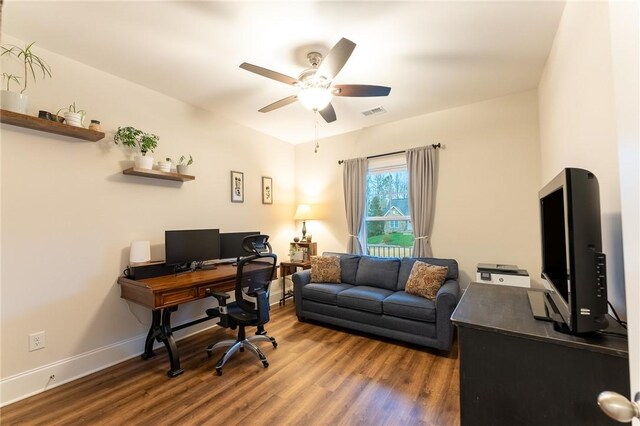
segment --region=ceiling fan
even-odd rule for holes
[[[390,92],[390,87],[370,85],[344,84],[332,84],[333,80],[346,63],[357,44],[343,37],[324,57],[319,52],[310,52],[307,57],[311,67],[303,71],[297,79],[274,71],[245,62],[241,64],[240,68],[280,82],[300,88],[298,93],[284,98],[262,108],[259,112],[266,113],[287,105],[299,100],[305,107],[319,113],[328,124],[336,120],[336,114],[331,102],[332,96],[353,97],[368,97],[387,96]]]

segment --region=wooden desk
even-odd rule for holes
[[[208,297],[208,291],[228,292],[235,288],[236,276],[236,266],[221,264],[216,269],[202,270],[174,275],[176,274],[138,280],[121,277],[117,278],[121,288],[121,298],[146,307],[152,310],[152,323],[146,338],[142,358],[147,359],[155,356],[153,349],[154,340],[161,342],[166,346],[171,368],[167,373],[169,377],[174,377],[184,372],[180,367],[179,353],[172,332],[212,319],[206,317],[176,326],[171,326],[171,313],[176,311],[180,304],[189,302]]]
[[[278,305],[283,305],[286,303],[286,299],[293,297],[293,290],[285,291],[286,287],[286,277],[296,272],[298,268],[302,268],[304,270],[311,268],[311,263],[308,261],[303,261],[299,262],[280,262],[279,269],[281,281],[281,286],[282,294]]]

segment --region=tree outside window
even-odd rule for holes
[[[414,240],[413,230],[410,219],[408,193],[408,173],[405,166],[397,167],[392,170],[370,170],[367,177],[367,201],[365,225],[366,229],[366,249],[369,256],[394,257],[411,256]]]

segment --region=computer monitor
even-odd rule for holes
[[[245,251],[242,247],[242,243],[245,237],[260,234],[260,231],[250,231],[246,232],[220,233],[220,258],[228,260],[237,260],[237,258],[247,256],[253,253]]]
[[[182,266],[189,266],[194,262],[200,265],[205,261],[220,258],[220,236],[219,229],[195,229],[193,230],[169,230],[165,231],[165,262],[167,265]]]

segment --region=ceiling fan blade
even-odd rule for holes
[[[336,96],[353,97],[367,97],[388,96],[391,89],[390,87],[371,85],[344,84],[334,85],[331,92]]]
[[[268,78],[276,80],[286,84],[293,85],[300,83],[298,79],[264,68],[251,64],[245,62],[240,65],[240,69],[241,68],[246,70]]]
[[[259,112],[265,113],[274,110],[292,103],[296,101],[297,99],[297,95],[291,95],[291,96],[281,99],[275,102],[260,109]]]
[[[337,120],[335,110],[330,102],[325,108],[319,111],[320,114],[327,123],[330,123]]]
[[[346,63],[353,51],[356,45],[355,43],[343,37],[328,53],[321,62],[318,70],[317,75],[323,76],[329,80],[333,80]]]

